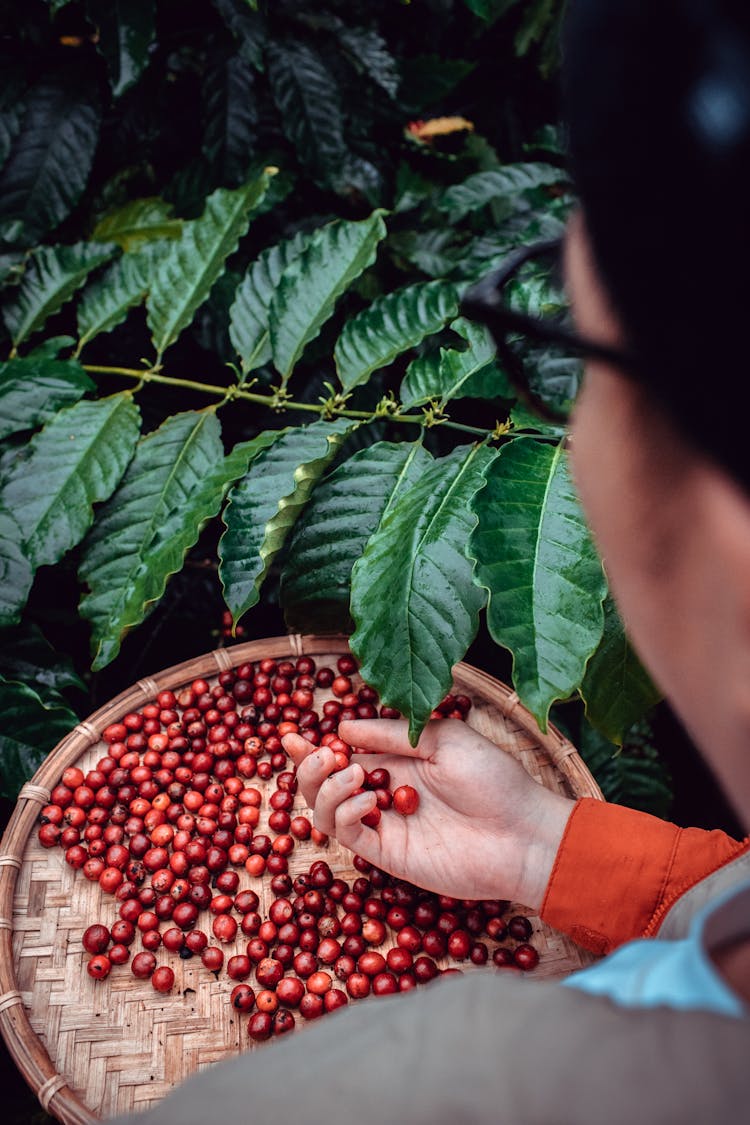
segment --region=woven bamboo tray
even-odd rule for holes
[[[348,650],[346,639],[296,635],[255,641],[209,653],[141,681],[98,710],[61,741],[22,792],[0,846],[0,1029],[13,1059],[47,1111],[65,1123],[83,1123],[150,1107],[190,1074],[253,1045],[246,1033],[247,1018],[234,1011],[228,1001],[231,983],[224,973],[217,981],[196,957],[186,962],[160,948],[156,960],[175,969],[175,988],[167,996],[155,992],[149,981],[136,980],[126,966],[115,967],[106,981],[94,981],[86,974],[81,934],[93,920],[111,925],[117,917],[117,902],[67,865],[61,848],[43,849],[37,841],[38,814],[65,767],[75,764],[89,770],[106,751],[100,735],[106,726],[151,701],[160,690],[178,689],[200,676],[212,683],[220,672],[253,660],[313,655],[319,668]],[[515,756],[539,783],[566,796],[603,797],[573,745],[551,727],[545,736],[511,689],[473,667],[461,663],[455,667],[454,689],[473,698],[468,724]],[[529,915],[540,960],[533,977],[559,978],[591,961],[589,955],[521,906],[512,905],[511,912]],[[309,841],[297,844],[288,864],[292,877],[323,855],[337,876],[350,880],[357,876],[350,853],[333,841],[320,850]],[[261,895],[261,914],[273,896],[240,868],[242,883]],[[224,946],[226,957],[245,948],[241,931],[235,948]],[[331,693],[317,691],[315,707]],[[300,793],[294,807],[306,809]],[[254,778],[250,784],[263,790],[264,783]],[[264,831],[265,808],[258,831]]]

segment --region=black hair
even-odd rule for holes
[[[750,376],[750,2],[737,0],[569,0],[563,49],[563,88],[572,174],[580,197],[597,267],[624,326],[628,346],[639,358],[639,375],[686,436],[750,488],[750,420],[746,409]]]

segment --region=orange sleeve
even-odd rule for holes
[[[544,921],[572,937],[577,943],[597,954],[607,953],[621,943],[643,935],[655,915],[669,902],[741,851],[744,846],[719,830],[683,829],[649,814],[588,798],[579,799],[571,815],[555,859],[540,913]]]

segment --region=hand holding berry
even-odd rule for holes
[[[316,826],[377,866],[426,889],[461,898],[504,898],[538,909],[573,802],[537,784],[517,761],[458,719],[428,723],[416,749],[409,744],[405,720],[359,720],[340,723],[340,736],[361,750],[345,769],[336,771],[333,752],[324,747],[317,749],[293,733],[283,743],[297,764],[299,785],[314,813]],[[405,817],[388,810],[374,828],[361,821],[377,804],[374,791],[358,792],[367,772],[379,767],[389,770],[395,787],[411,784],[421,797],[416,813]]]

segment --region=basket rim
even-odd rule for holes
[[[212,677],[246,663],[265,657],[313,655],[325,652],[350,651],[347,634],[294,634],[252,640],[226,648],[220,648],[171,666],[151,676],[140,679],[94,711],[56,744],[29,782],[23,785],[0,844],[0,1033],[13,1060],[47,1113],[56,1114],[69,1125],[87,1125],[100,1120],[67,1084],[67,1079],[59,1073],[32,1027],[18,990],[13,953],[13,902],[23,854],[41,808],[49,802],[50,792],[63,769],[77,761],[84,752],[100,741],[103,730],[127,711],[138,709],[160,692],[185,684],[189,679]],[[460,662],[453,667],[454,677],[483,694],[489,693],[505,718],[511,719],[531,735],[565,779],[576,796],[604,800],[604,795],[575,747],[551,722],[545,734],[516,692],[501,681],[468,663]]]

